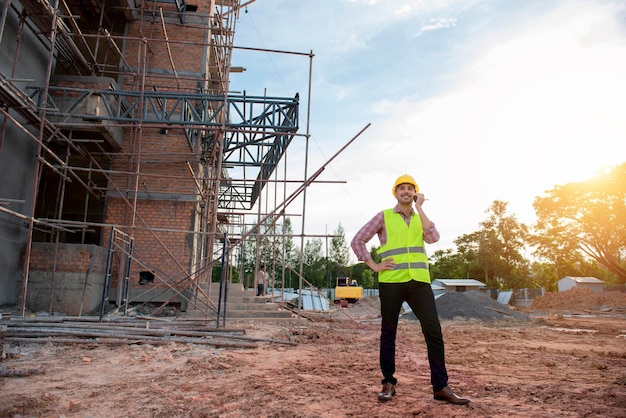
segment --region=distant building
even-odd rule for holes
[[[436,279],[432,281],[433,290],[440,288],[442,293],[457,292],[475,291],[479,291],[487,287],[484,283],[483,283],[474,279]]]
[[[604,291],[604,281],[598,279],[593,277],[581,277],[565,276],[557,282],[559,292],[565,291],[571,289],[575,287],[580,288],[587,288],[596,292],[601,293]]]

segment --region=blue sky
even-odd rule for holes
[[[522,1],[438,0],[258,0],[240,14],[234,45],[313,54],[308,173],[314,172],[370,122],[371,126],[331,163],[319,179],[333,183],[313,184],[306,192],[305,233],[313,235],[332,233],[341,222],[348,241],[376,212],[396,204],[390,189],[397,176],[411,173],[428,199],[424,208],[443,235],[439,243],[429,246],[429,252],[454,247],[453,239],[477,230],[493,200],[509,201],[509,209],[522,223],[534,224],[533,199],[560,184],[586,179],[604,168],[626,162],[626,5],[623,1],[527,0]],[[247,72],[231,75],[231,90],[250,94],[288,97],[301,94],[301,134],[306,128],[309,58],[301,55],[235,50],[232,65],[245,67]],[[299,137],[288,149],[287,171],[289,179],[303,179],[305,141]],[[302,201],[295,201],[286,212],[301,213]],[[295,232],[300,233],[301,217],[292,217]]]

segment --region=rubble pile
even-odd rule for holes
[[[460,319],[475,319],[485,321],[510,320],[526,320],[529,316],[506,305],[501,304],[480,292],[471,291],[469,292],[452,292],[443,294],[436,299],[437,310],[439,318],[447,320]],[[364,319],[376,318],[380,321],[380,302],[378,296],[372,296],[360,300],[355,304],[345,311],[353,318]],[[401,319],[416,320],[415,314],[409,310],[401,315]],[[409,308],[405,303],[404,308]]]
[[[487,296],[479,292],[472,291],[468,292],[452,292],[446,293],[436,299],[436,302],[438,314],[441,319],[476,319],[485,321],[506,320],[523,320],[527,319],[527,315],[516,311],[505,305],[501,304]]]
[[[597,311],[612,312],[626,312],[626,294],[618,291],[605,292],[599,293],[587,288],[580,288],[576,287],[566,291],[546,293],[544,296],[536,297],[529,309],[537,311],[560,311],[583,312]]]
[[[451,292],[443,294],[436,299],[437,310],[439,318],[448,320],[459,319],[475,319],[484,321],[509,320],[523,320],[527,319],[527,315],[516,311],[478,292],[472,291],[467,292]],[[414,312],[409,312],[401,316],[404,319],[416,319]]]

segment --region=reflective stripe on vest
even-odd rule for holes
[[[423,231],[420,217],[416,214],[411,215],[410,225],[406,224],[402,214],[396,212],[392,209],[383,210],[385,226],[387,234],[387,242],[377,251],[382,260],[391,257],[396,264],[394,270],[386,270],[379,272],[378,281],[384,283],[401,283],[413,280],[430,283],[430,275],[428,269],[428,259],[423,244]]]
[[[400,263],[395,266],[394,270],[407,269],[409,268],[414,269],[428,269],[428,265],[427,263],[419,262],[413,262],[411,263]]]
[[[379,255],[381,259],[395,255],[409,253],[409,252],[416,253],[424,253],[425,255],[425,251],[424,247],[410,247],[406,248],[400,248],[394,249],[379,253]]]

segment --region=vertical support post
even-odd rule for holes
[[[223,322],[225,327],[225,319],[226,315],[225,312],[226,308],[227,292],[227,285],[225,285],[225,273],[226,261],[225,263],[227,249],[226,240],[226,234],[224,234],[224,243],[222,247],[222,252],[221,269],[219,290],[218,301],[217,317],[216,324],[216,328],[219,328],[220,317],[221,313],[222,299],[222,295],[224,295],[224,307]]]
[[[23,267],[22,286],[20,298],[21,298],[21,315],[25,316],[28,279],[29,277],[30,261],[32,246],[32,236],[34,228],[34,221],[37,199],[37,195],[42,166],[40,159],[42,148],[42,143],[44,135],[44,129],[46,122],[46,116],[47,100],[49,88],[49,82],[52,70],[56,41],[56,32],[58,20],[59,9],[59,0],[55,0],[52,6],[54,12],[52,16],[52,22],[50,32],[50,48],[45,78],[46,82],[41,97],[41,103],[39,103],[40,113],[39,133],[35,164],[35,175],[33,183],[31,212],[29,217],[28,234],[28,240],[23,260]]]
[[[105,304],[108,300],[108,296],[112,273],[113,260],[114,250],[115,228],[111,228],[111,230],[107,255],[105,274],[100,310],[99,322],[102,322],[103,316],[104,316]]]
[[[128,311],[129,297],[129,286],[132,263],[133,243],[134,242],[132,237],[129,237],[128,246],[128,251],[126,255],[126,265],[124,279],[123,288],[124,310],[124,316],[126,316]]]

